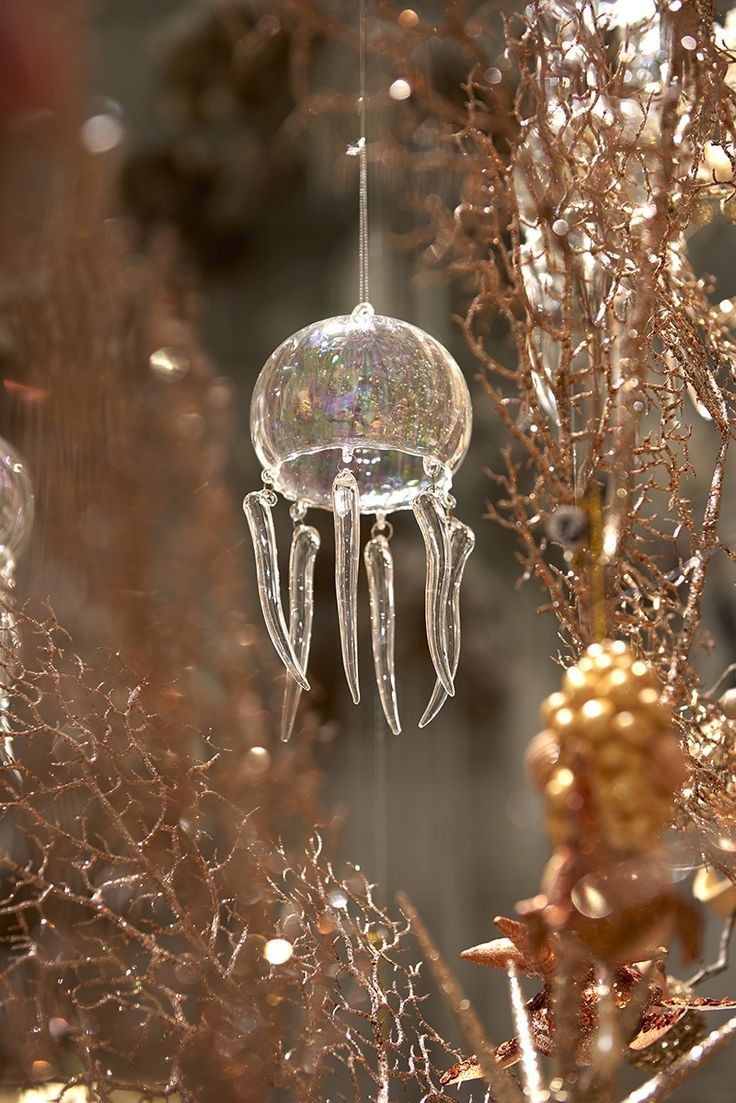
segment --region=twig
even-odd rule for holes
[[[736,922],[736,907],[725,921],[719,940],[719,951],[716,961],[699,969],[686,983],[691,988],[700,984],[703,980],[720,974],[728,968],[729,964],[730,944]]]
[[[414,907],[404,893],[398,893],[397,900],[400,908],[411,924],[412,929],[440,989],[466,1038],[470,1050],[475,1053],[485,1078],[500,1103],[523,1103],[523,1096],[505,1069],[498,1063],[494,1046],[488,1038],[469,1002],[465,997],[457,981],[445,962]]]

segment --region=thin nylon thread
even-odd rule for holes
[[[366,105],[366,21],[365,0],[359,0],[359,52],[360,88],[359,109],[360,135],[358,144],[359,158],[359,303],[369,302],[368,222],[368,198],[366,120],[367,116]]]

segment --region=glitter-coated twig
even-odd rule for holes
[[[676,1088],[694,1072],[700,1068],[704,1062],[736,1037],[736,1018],[732,1018],[706,1036],[704,1040],[695,1045],[668,1068],[655,1076],[627,1096],[623,1103],[660,1103],[669,1097]]]

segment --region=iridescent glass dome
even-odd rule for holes
[[[285,340],[266,362],[256,383],[251,406],[251,434],[256,453],[272,477],[274,488],[290,500],[332,510],[332,486],[337,469],[349,463],[358,481],[362,514],[410,508],[419,491],[433,484],[447,490],[452,472],[460,465],[469,444],[472,414],[468,389],[456,361],[438,341],[411,324],[375,313],[363,306],[353,313],[314,323]]]

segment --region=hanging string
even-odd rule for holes
[[[366,118],[367,113],[366,94],[366,21],[365,0],[359,0],[359,76],[360,84],[359,115],[360,135],[357,147],[359,158],[359,303],[369,302],[368,237],[368,200]]]

